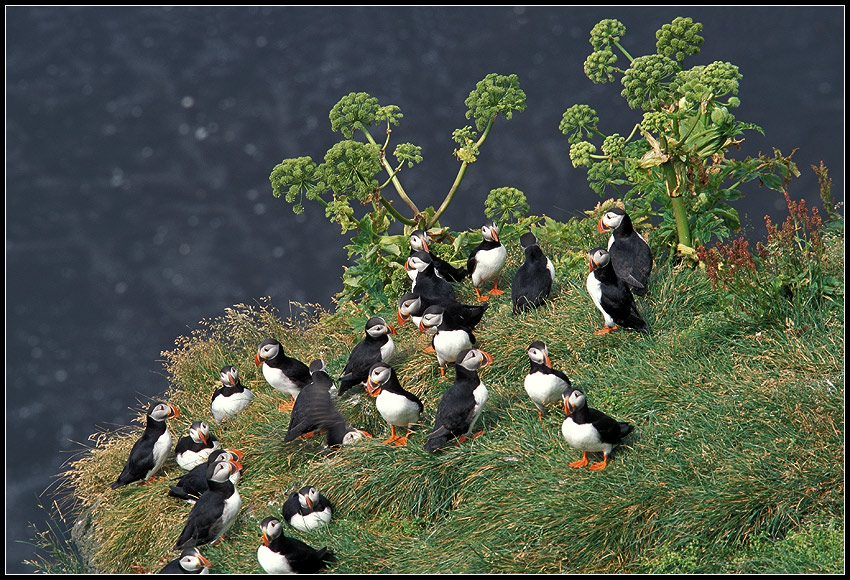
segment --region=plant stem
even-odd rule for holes
[[[445,211],[453,199],[465,174],[466,169],[469,163],[468,161],[463,161],[450,190],[432,218],[427,222],[427,228],[433,227],[438,221],[440,217]],[[497,115],[493,115],[475,145],[476,149],[480,147],[486,139],[491,130]]]
[[[414,202],[409,198],[397,177],[394,173],[393,169],[386,159],[385,155],[381,155],[381,164],[389,175],[391,175],[391,180],[399,196],[411,210],[415,215],[419,215],[420,211]],[[361,126],[361,129],[369,142],[374,145],[378,145],[374,139],[365,127]]]
[[[671,160],[661,165],[664,176],[667,193],[670,198],[673,211],[677,227],[678,240],[681,245],[691,248],[692,244],[687,213],[682,196],[682,192],[685,184],[680,182],[678,169],[676,161]]]

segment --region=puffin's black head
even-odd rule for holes
[[[424,230],[419,229],[412,232],[409,237],[409,242],[413,251],[420,251],[429,252],[429,248],[428,245],[431,241],[429,234]]]
[[[392,369],[386,362],[377,362],[370,368],[366,383],[366,389],[369,394],[376,397],[380,394],[382,386],[389,380],[392,374]]]
[[[485,366],[492,363],[494,360],[491,355],[479,349],[474,348],[470,349],[464,349],[457,354],[456,365],[461,366],[470,371],[476,371]]]
[[[531,343],[527,350],[528,355],[531,361],[538,364],[544,364],[548,367],[552,367],[547,345],[542,341],[536,341]]]
[[[325,361],[322,359],[314,359],[309,365],[309,371],[311,375],[317,372],[327,372],[327,367]]]
[[[282,525],[279,519],[269,516],[262,520],[260,525],[262,532],[262,537],[264,545],[267,546],[282,533]]]
[[[236,461],[228,459],[208,464],[207,471],[207,480],[211,482],[222,483],[231,478],[234,474],[238,474],[243,468],[241,464]]]
[[[438,327],[442,323],[444,315],[444,308],[439,305],[430,305],[423,313],[420,322],[420,330],[424,332],[428,331],[430,329]]]
[[[538,240],[534,233],[528,232],[521,236],[520,241],[521,246],[523,250],[534,245],[538,245]]]
[[[397,334],[394,328],[386,323],[385,319],[381,317],[372,317],[366,322],[365,329],[366,334],[374,338],[377,338],[389,334]]]
[[[615,207],[608,210],[600,219],[598,226],[598,233],[604,233],[616,229],[627,220],[630,225],[630,219],[627,213],[622,209],[618,207]]]
[[[310,485],[304,485],[298,492],[298,497],[300,505],[305,508],[311,509],[318,502],[320,495],[318,490],[314,487]]]
[[[258,348],[257,353],[255,356],[255,363],[258,367],[263,362],[275,358],[278,354],[282,352],[282,344],[277,340],[272,338],[268,338],[261,343]]]
[[[202,443],[206,445],[210,438],[210,429],[207,423],[201,421],[197,421],[192,423],[189,429],[189,435],[195,443]]]
[[[162,421],[170,417],[179,417],[180,414],[177,408],[172,405],[162,402],[155,403],[149,408],[148,415],[151,419],[158,421]]]
[[[220,372],[220,379],[223,385],[228,386],[237,386],[239,383],[238,371],[234,366],[223,366]]]
[[[481,230],[484,240],[488,241],[492,241],[499,242],[499,235],[498,237],[499,230],[498,226],[493,221],[489,221],[482,226]]]
[[[404,267],[406,271],[414,271],[421,272],[425,271],[428,267],[433,265],[433,259],[429,253],[422,251],[413,251],[406,261]]]
[[[411,314],[418,313],[421,309],[421,297],[417,294],[410,292],[404,294],[399,298],[397,312],[398,312],[397,318],[400,325],[407,321]]]
[[[196,546],[184,549],[179,560],[179,564],[182,569],[190,573],[194,573],[206,567],[211,566],[211,562],[202,555]]]
[[[565,414],[568,416],[586,405],[586,398],[584,393],[576,388],[571,391],[569,391],[562,394],[562,399],[563,401]]]
[[[610,263],[610,254],[605,248],[597,247],[592,249],[588,252],[589,266],[591,271],[607,267]]]

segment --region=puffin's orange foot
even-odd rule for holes
[[[312,431],[305,433],[300,436],[301,439],[307,439],[311,437],[315,434],[315,431]]]
[[[597,471],[605,469],[607,465],[607,458],[603,461],[594,463],[590,465],[589,470],[593,471]]]
[[[407,436],[403,436],[405,437],[398,437],[395,442],[395,445],[399,446],[403,446],[407,444],[408,440]]]
[[[462,435],[456,438],[456,444],[460,445],[466,441],[467,441],[467,437],[464,435]]]
[[[382,442],[387,444],[397,442],[397,441],[400,437],[394,434],[389,438]]]
[[[569,463],[568,465],[573,468],[578,468],[586,466],[588,463],[587,452],[584,452],[583,455],[582,459],[578,461]]]
[[[605,326],[602,327],[602,328],[594,332],[595,335],[603,335],[612,332],[618,328],[618,326],[611,327]]]
[[[435,351],[433,347],[434,346],[428,346],[422,351],[425,353],[434,353]]]
[[[291,411],[294,405],[294,401],[292,401],[288,402],[280,403],[278,407],[279,411],[283,412],[287,411]]]
[[[489,294],[496,296],[504,294],[504,291],[503,291],[499,289],[494,285],[493,289],[489,290]]]
[[[475,288],[477,299],[479,302],[483,302],[489,300],[491,296],[481,295],[479,290],[477,287]]]

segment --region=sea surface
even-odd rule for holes
[[[736,118],[762,126],[766,135],[748,132],[741,155],[791,151],[804,176],[792,184],[791,196],[821,207],[812,165],[828,165],[837,202],[844,198],[844,7],[289,7],[6,7],[6,573],[34,572],[25,562],[44,554],[32,545],[35,529],[45,531],[63,467],[92,444],[89,436],[129,425],[142,408],[168,388],[161,352],[230,306],[266,298],[286,315],[292,302],[332,306],[346,259],[345,238],[314,203],[300,217],[270,192],[269,173],[284,158],[310,156],[318,160],[340,136],[331,130],[327,112],[345,94],[361,91],[401,108],[404,120],[393,131],[393,141],[420,144],[424,162],[400,175],[405,187],[421,207],[439,203],[458,172],[451,132],[468,124],[464,100],[487,73],[518,74],[528,109],[496,124],[443,223],[455,230],[476,229],[484,222],[483,203],[491,188],[512,186],[526,193],[533,213],[565,221],[602,201],[587,185],[586,171],[571,167],[567,138],[557,129],[563,112],[574,103],[588,103],[598,110],[602,131],[628,133],[641,116],[626,106],[616,85],[593,85],[582,72],[591,27],[603,18],[619,18],[627,27],[623,43],[634,56],[654,51],[655,31],[679,15],[704,23],[702,54],[685,64],[730,61],[743,73]],[[754,185],[737,206],[748,238],[763,237],[765,214],[778,223],[787,215],[780,195]]]

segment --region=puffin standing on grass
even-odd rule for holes
[[[283,394],[288,394],[292,397],[292,401],[279,404],[280,411],[287,411],[291,409],[302,388],[311,381],[311,375],[308,366],[299,360],[286,355],[280,342],[270,337],[261,343],[255,356],[255,364],[262,367],[263,376],[270,385]]]
[[[388,362],[394,353],[395,345],[391,335],[396,334],[396,330],[381,317],[377,316],[369,319],[365,326],[365,337],[354,346],[348,358],[342,375],[339,379],[339,396],[351,388],[366,381],[371,366],[377,362]]]
[[[235,521],[241,508],[242,500],[237,488],[231,479],[234,473],[242,469],[241,464],[229,460],[214,463],[208,467],[207,478],[208,489],[201,495],[192,508],[182,531],[174,547],[177,550],[205,544],[218,543],[229,530]]]
[[[576,388],[568,396],[565,392],[563,399],[564,409],[567,416],[562,425],[562,435],[571,446],[583,452],[582,460],[569,463],[570,467],[577,468],[586,466],[588,462],[587,452],[603,452],[603,461],[591,464],[589,469],[595,471],[604,469],[607,465],[609,456],[613,448],[621,443],[626,436],[633,431],[634,426],[626,422],[617,421],[604,413],[587,406],[584,393]]]
[[[173,406],[162,401],[151,405],[147,414],[147,422],[143,433],[133,446],[121,473],[116,481],[109,486],[113,489],[135,482],[146,482],[160,470],[171,450],[172,438],[165,421],[168,417],[179,417],[181,413]]]
[[[555,275],[554,267],[551,261],[542,251],[538,245],[538,241],[534,233],[528,232],[521,236],[520,241],[525,257],[524,262],[515,273],[511,287],[512,309],[513,314],[533,309],[543,304],[550,294]]]
[[[299,438],[307,439],[322,428],[328,414],[328,403],[336,410],[330,397],[331,391],[335,389],[333,381],[327,372],[326,362],[322,359],[315,359],[309,366],[313,380],[303,388],[291,411],[290,420],[284,442],[289,442]]]
[[[476,341],[472,330],[458,323],[450,323],[445,316],[444,307],[437,305],[432,305],[426,309],[420,322],[420,330],[432,336],[432,344],[440,369],[441,377],[445,378],[446,364],[455,362],[461,351],[472,348]]]
[[[599,233],[611,232],[607,248],[611,256],[612,267],[619,278],[628,284],[633,294],[639,296],[645,295],[648,290],[648,280],[653,264],[651,251],[647,242],[634,228],[630,216],[622,209],[614,207],[601,216],[598,226]]]
[[[457,300],[455,291],[451,283],[439,275],[434,267],[432,255],[423,251],[413,251],[404,264],[405,271],[412,277],[411,291],[418,294],[431,303],[443,303]]]
[[[208,488],[207,473],[211,464],[221,461],[232,461],[241,464],[244,453],[238,450],[227,450],[220,448],[211,453],[205,464],[199,465],[183,475],[177,480],[175,485],[170,486],[168,495],[182,500],[193,505],[197,500]],[[238,471],[231,474],[231,481],[236,484],[242,471]]]
[[[381,362],[373,365],[370,370],[366,385],[367,392],[376,399],[376,408],[383,418],[391,426],[391,436],[383,443],[393,443],[397,445],[406,445],[412,424],[419,423],[424,407],[422,401],[415,395],[402,388],[394,369],[386,363]],[[404,428],[406,433],[402,436],[396,434],[396,427]]]
[[[604,319],[604,326],[593,333],[598,335],[605,334],[614,330],[620,326],[644,333],[649,333],[649,327],[638,311],[634,298],[627,284],[618,278],[610,264],[611,260],[609,252],[603,248],[593,248],[588,253],[590,270],[586,283],[587,290],[596,306],[602,314]]]
[[[422,251],[428,253],[431,257],[437,274],[443,278],[452,282],[461,282],[468,274],[467,270],[463,267],[456,267],[432,253],[429,246],[433,241],[429,233],[425,230],[420,229],[411,233],[409,237],[409,241],[411,248],[411,253],[418,251]],[[415,279],[415,273],[407,272],[411,279]]]
[[[487,388],[478,376],[479,369],[493,362],[492,356],[478,349],[465,349],[457,356],[455,383],[442,395],[435,417],[434,428],[427,437],[424,447],[426,451],[433,453],[445,446],[454,438],[459,444],[471,437],[478,437],[482,432],[471,434],[488,399],[489,393]]]
[[[467,261],[467,269],[472,280],[478,300],[483,301],[489,300],[490,296],[482,296],[479,289],[484,282],[493,280],[493,288],[489,291],[489,295],[502,295],[503,291],[498,289],[498,277],[506,262],[507,254],[505,246],[499,241],[498,228],[493,221],[489,221],[481,228],[483,240],[471,253]]]
[[[213,393],[211,401],[211,412],[217,425],[241,412],[253,401],[254,396],[252,392],[241,384],[238,371],[235,367],[227,365],[220,370],[220,378],[222,385]]]
[[[332,518],[333,507],[330,501],[311,485],[305,485],[300,490],[292,492],[282,506],[282,516],[287,523],[300,531],[305,532],[317,529],[328,524]]]
[[[170,561],[157,573],[162,574],[209,574],[210,561],[202,555],[196,547],[192,547],[184,549],[179,558]]]
[[[264,571],[270,574],[314,574],[320,572],[337,559],[333,551],[325,547],[318,550],[295,538],[284,536],[282,523],[276,517],[266,517],[261,523],[263,545],[257,549],[257,560]]]
[[[220,442],[211,431],[207,423],[203,421],[195,421],[190,425],[188,434],[178,439],[175,449],[176,461],[181,468],[188,471],[199,465],[205,464],[211,452],[220,447]]]
[[[561,402],[564,394],[568,395],[573,390],[571,382],[566,374],[552,367],[547,345],[542,341],[533,341],[527,350],[530,361],[530,369],[524,380],[524,388],[529,397],[535,404],[540,420],[543,421],[543,412],[546,406]]]

